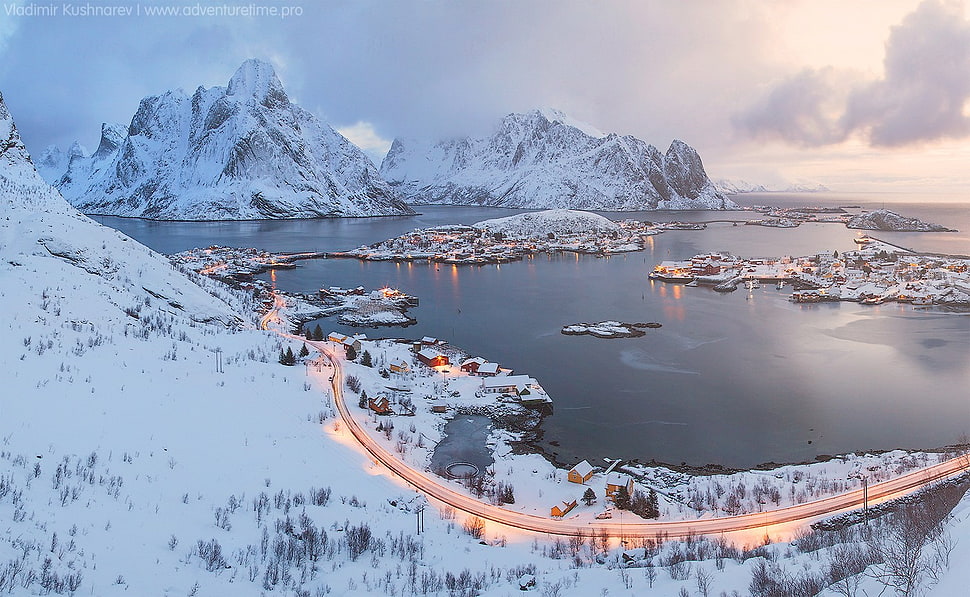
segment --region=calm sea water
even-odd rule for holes
[[[555,399],[555,413],[543,422],[543,446],[563,461],[612,457],[745,467],[768,461],[791,462],[847,451],[934,447],[957,441],[970,430],[970,316],[917,311],[900,305],[862,306],[856,304],[794,305],[772,286],[727,294],[649,281],[645,275],[659,260],[686,258],[703,251],[724,250],[743,256],[801,255],[853,249],[855,232],[833,224],[814,224],[786,230],[721,223],[702,231],[674,231],[655,236],[645,252],[605,258],[570,255],[545,256],[509,264],[475,267],[340,260],[303,261],[298,269],[276,271],[276,285],[286,291],[312,291],[322,286],[389,285],[420,296],[421,306],[411,312],[419,324],[404,330],[370,330],[370,335],[446,338],[455,345],[537,378]],[[271,250],[340,250],[376,242],[414,228],[510,215],[514,210],[422,206],[423,215],[405,218],[228,223],[168,223],[110,218],[98,219],[165,253],[212,244],[259,247]],[[826,194],[796,195],[741,195],[743,204],[885,206],[899,212],[959,229],[960,233],[878,233],[874,235],[907,248],[970,255],[970,204],[921,202],[919,197]],[[559,334],[562,325],[603,320],[657,321],[664,325],[641,338],[609,340]],[[665,220],[747,219],[754,216],[745,212],[646,212],[607,216]],[[349,331],[330,321],[324,327]]]

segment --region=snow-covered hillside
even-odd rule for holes
[[[560,208],[620,211],[655,209],[729,209],[736,206],[717,191],[708,178],[698,153],[683,141],[674,140],[665,154],[635,137],[603,133],[556,110],[538,109],[522,114],[509,114],[501,122],[492,136],[477,139],[463,138],[436,142],[395,139],[381,166],[381,174],[412,203],[475,205],[540,209]]]
[[[557,209],[537,212],[530,212],[507,217],[487,220],[473,224],[474,228],[484,229],[491,233],[501,233],[508,238],[536,238],[545,237],[549,234],[558,235],[583,233],[608,234],[619,230],[621,226],[607,218],[588,212],[573,210]]]
[[[5,308],[0,327],[0,367],[4,371],[0,407],[0,593],[13,595],[194,596],[519,595],[519,585],[535,579],[534,594],[566,596],[745,592],[769,565],[774,577],[816,574],[830,564],[828,552],[804,541],[794,548],[783,544],[744,551],[716,539],[658,543],[644,538],[624,547],[595,536],[556,538],[530,535],[468,518],[436,503],[426,509],[422,533],[416,534],[416,511],[425,500],[372,462],[335,419],[328,400],[327,366],[282,367],[276,360],[282,348],[300,349],[300,342],[254,329],[254,304],[221,284],[177,270],[162,256],[80,214],[37,175],[0,96],[0,298]],[[557,483],[556,473],[537,455],[529,455],[529,466],[516,468],[514,478],[543,480],[521,486],[520,497]],[[943,581],[958,591],[965,586],[964,573],[958,569]],[[955,528],[962,545],[970,541],[965,519]],[[402,417],[397,437],[413,436]],[[542,502],[560,499],[556,491],[546,491]],[[512,465],[496,474],[513,476]],[[384,379],[367,367],[377,384]]]
[[[43,155],[42,171],[71,203],[86,213],[177,220],[222,220],[392,215],[411,213],[382,178],[363,152],[322,121],[290,101],[270,64],[249,59],[235,72],[227,87],[199,88],[190,96],[180,89],[143,99],[129,126],[104,124],[98,150],[89,157],[72,153],[65,158],[54,147]]]

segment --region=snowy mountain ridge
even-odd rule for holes
[[[128,127],[104,124],[98,150],[92,156],[74,155],[67,160],[66,170],[59,170],[65,160],[55,148],[44,153],[42,171],[71,203],[86,213],[170,220],[229,220],[391,215],[414,213],[397,198],[362,151],[314,116],[290,101],[270,63],[248,59],[231,78],[227,87],[199,88],[190,96],[180,89],[143,99]]]
[[[831,189],[820,183],[806,182],[800,182],[784,183],[773,185],[768,185],[752,183],[742,179],[734,179],[720,178],[713,180],[714,185],[721,193],[728,194],[761,193],[775,192],[782,193],[802,193],[827,192]]]
[[[717,191],[708,178],[699,155],[686,143],[675,139],[665,153],[634,137],[605,134],[558,111],[546,108],[505,116],[490,137],[432,141],[395,139],[379,171],[410,203],[476,205],[538,209],[573,209],[623,211],[662,209],[731,209],[737,206]]]

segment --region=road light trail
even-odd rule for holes
[[[343,399],[343,372],[341,360],[318,343],[314,343],[315,347],[329,359],[334,372],[330,380],[335,405],[345,425],[360,444],[375,460],[422,492],[463,512],[518,529],[542,533],[567,536],[580,534],[605,533],[613,537],[653,537],[660,533],[676,538],[692,535],[709,535],[759,529],[790,523],[806,525],[815,520],[841,512],[854,510],[863,506],[863,489],[859,489],[814,501],[768,511],[718,518],[671,521],[616,522],[556,520],[494,506],[453,490],[438,480],[410,467],[373,439],[353,417]],[[873,504],[901,497],[935,482],[956,476],[970,469],[970,459],[965,455],[908,473],[891,480],[869,485],[868,502]]]

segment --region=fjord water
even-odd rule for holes
[[[543,421],[541,446],[564,462],[605,457],[746,467],[769,461],[792,462],[849,451],[936,447],[957,441],[970,431],[970,315],[919,310],[901,305],[864,306],[852,303],[795,305],[773,286],[727,294],[647,280],[647,273],[659,260],[687,258],[697,253],[721,249],[742,256],[802,255],[853,249],[856,232],[835,224],[807,224],[793,230],[715,223],[703,231],[673,231],[652,237],[646,251],[604,258],[565,254],[485,267],[458,267],[422,263],[362,262],[344,259],[301,261],[299,269],[275,271],[275,282],[282,290],[312,292],[323,286],[393,286],[420,297],[421,305],[410,312],[419,322],[408,329],[365,330],[372,336],[441,337],[462,348],[537,378],[555,400],[555,413]],[[411,218],[225,223],[170,223],[98,218],[158,250],[169,252],[213,244],[260,247],[271,250],[341,250],[376,242],[414,228],[507,216],[517,211],[482,208],[420,207],[423,215]],[[960,233],[873,233],[889,242],[921,250],[970,254],[970,210],[966,204],[929,204],[915,201],[885,205],[901,213],[960,229]],[[608,340],[559,334],[562,325],[608,319],[662,322],[641,338]],[[879,207],[880,197],[769,194],[740,198],[748,204],[823,204]],[[657,220],[750,219],[750,212],[650,212],[607,215]],[[352,331],[331,321],[324,328]]]

